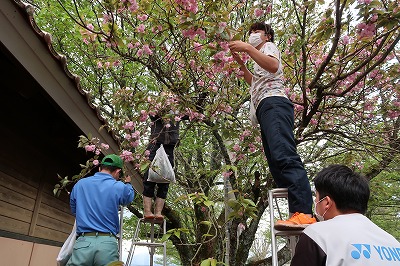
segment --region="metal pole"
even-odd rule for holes
[[[225,214],[225,264],[229,266],[229,252],[231,244],[230,241],[229,233],[231,226],[231,222],[228,222],[228,218],[230,211],[231,213],[231,208],[229,208],[228,203],[229,199],[235,199],[235,195],[233,194],[230,195],[229,193],[232,189],[232,187],[228,177],[226,177],[224,181],[224,194]]]
[[[120,230],[118,243],[119,245],[118,249],[119,251],[119,260],[122,261],[122,243],[123,239],[122,241],[123,229],[123,217],[124,207],[122,206],[120,206]]]

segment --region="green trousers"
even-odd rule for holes
[[[69,260],[66,266],[105,266],[112,262],[119,261],[118,244],[117,239],[113,236],[81,236],[77,238],[75,243],[71,258]]]

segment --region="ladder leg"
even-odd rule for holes
[[[161,221],[150,220],[142,218],[140,218],[138,222],[132,242],[131,247],[128,254],[128,258],[125,265],[129,266],[132,260],[134,251],[134,247],[139,246],[148,246],[150,261],[149,266],[153,266],[154,264],[155,251],[156,247],[163,247],[163,266],[166,266],[166,242],[157,242],[156,240],[159,239],[159,234],[161,230],[165,236],[166,232],[166,220],[164,219]],[[141,223],[146,226],[146,223],[150,223],[150,237],[145,237],[148,239],[144,241],[138,241]],[[155,234],[155,224],[158,224],[160,229],[156,239]],[[145,227],[147,233],[148,228],[149,227]]]
[[[150,266],[153,266],[153,262],[154,258],[155,248],[151,246],[150,249]],[[154,223],[151,223],[151,236],[150,234],[151,243],[154,243]]]
[[[272,262],[272,266],[278,266],[277,254],[276,235],[275,236],[274,222],[275,218],[274,217],[274,203],[273,205],[274,199],[273,190],[270,190],[269,193],[269,198],[270,218],[270,222],[271,240],[271,244]]]
[[[166,242],[164,242],[163,245],[163,266],[166,266]],[[167,234],[166,233],[166,222],[164,218],[163,225],[163,235]]]
[[[277,189],[270,189],[268,196],[270,212],[270,219],[271,241],[272,265],[273,266],[278,266],[279,261],[277,252],[278,254],[277,238],[278,236],[283,237],[287,239],[289,248],[291,252],[291,257],[293,257],[298,239],[299,235],[302,233],[303,229],[284,231],[274,229],[275,209],[274,203],[275,201],[276,209],[279,213],[280,219],[283,219],[279,205],[277,199],[284,199],[288,200],[288,196],[287,189],[279,188]]]
[[[140,229],[140,225],[142,221],[142,219],[139,219],[137,225],[136,229],[135,230],[134,237],[133,235],[131,246],[128,253],[128,257],[126,263],[126,265],[130,265],[133,256],[134,244],[138,236]]]

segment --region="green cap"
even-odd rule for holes
[[[123,161],[119,156],[114,154],[110,154],[110,155],[105,156],[102,160],[101,164],[103,165],[112,166],[123,169]]]

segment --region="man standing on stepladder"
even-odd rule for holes
[[[274,43],[274,32],[270,25],[263,22],[251,24],[249,31],[249,43],[238,41],[230,41],[229,47],[234,58],[238,63],[244,74],[244,79],[250,86],[251,99],[255,109],[258,122],[260,126],[263,145],[270,171],[278,187],[288,189],[289,212],[294,214],[287,220],[278,220],[275,225],[276,230],[291,230],[304,228],[308,225],[317,222],[312,216],[312,196],[310,184],[302,162],[297,152],[293,131],[294,121],[294,110],[293,105],[285,93],[282,79],[283,75],[280,52]],[[246,53],[255,61],[254,68],[254,74],[249,71],[240,57],[241,52]]]

